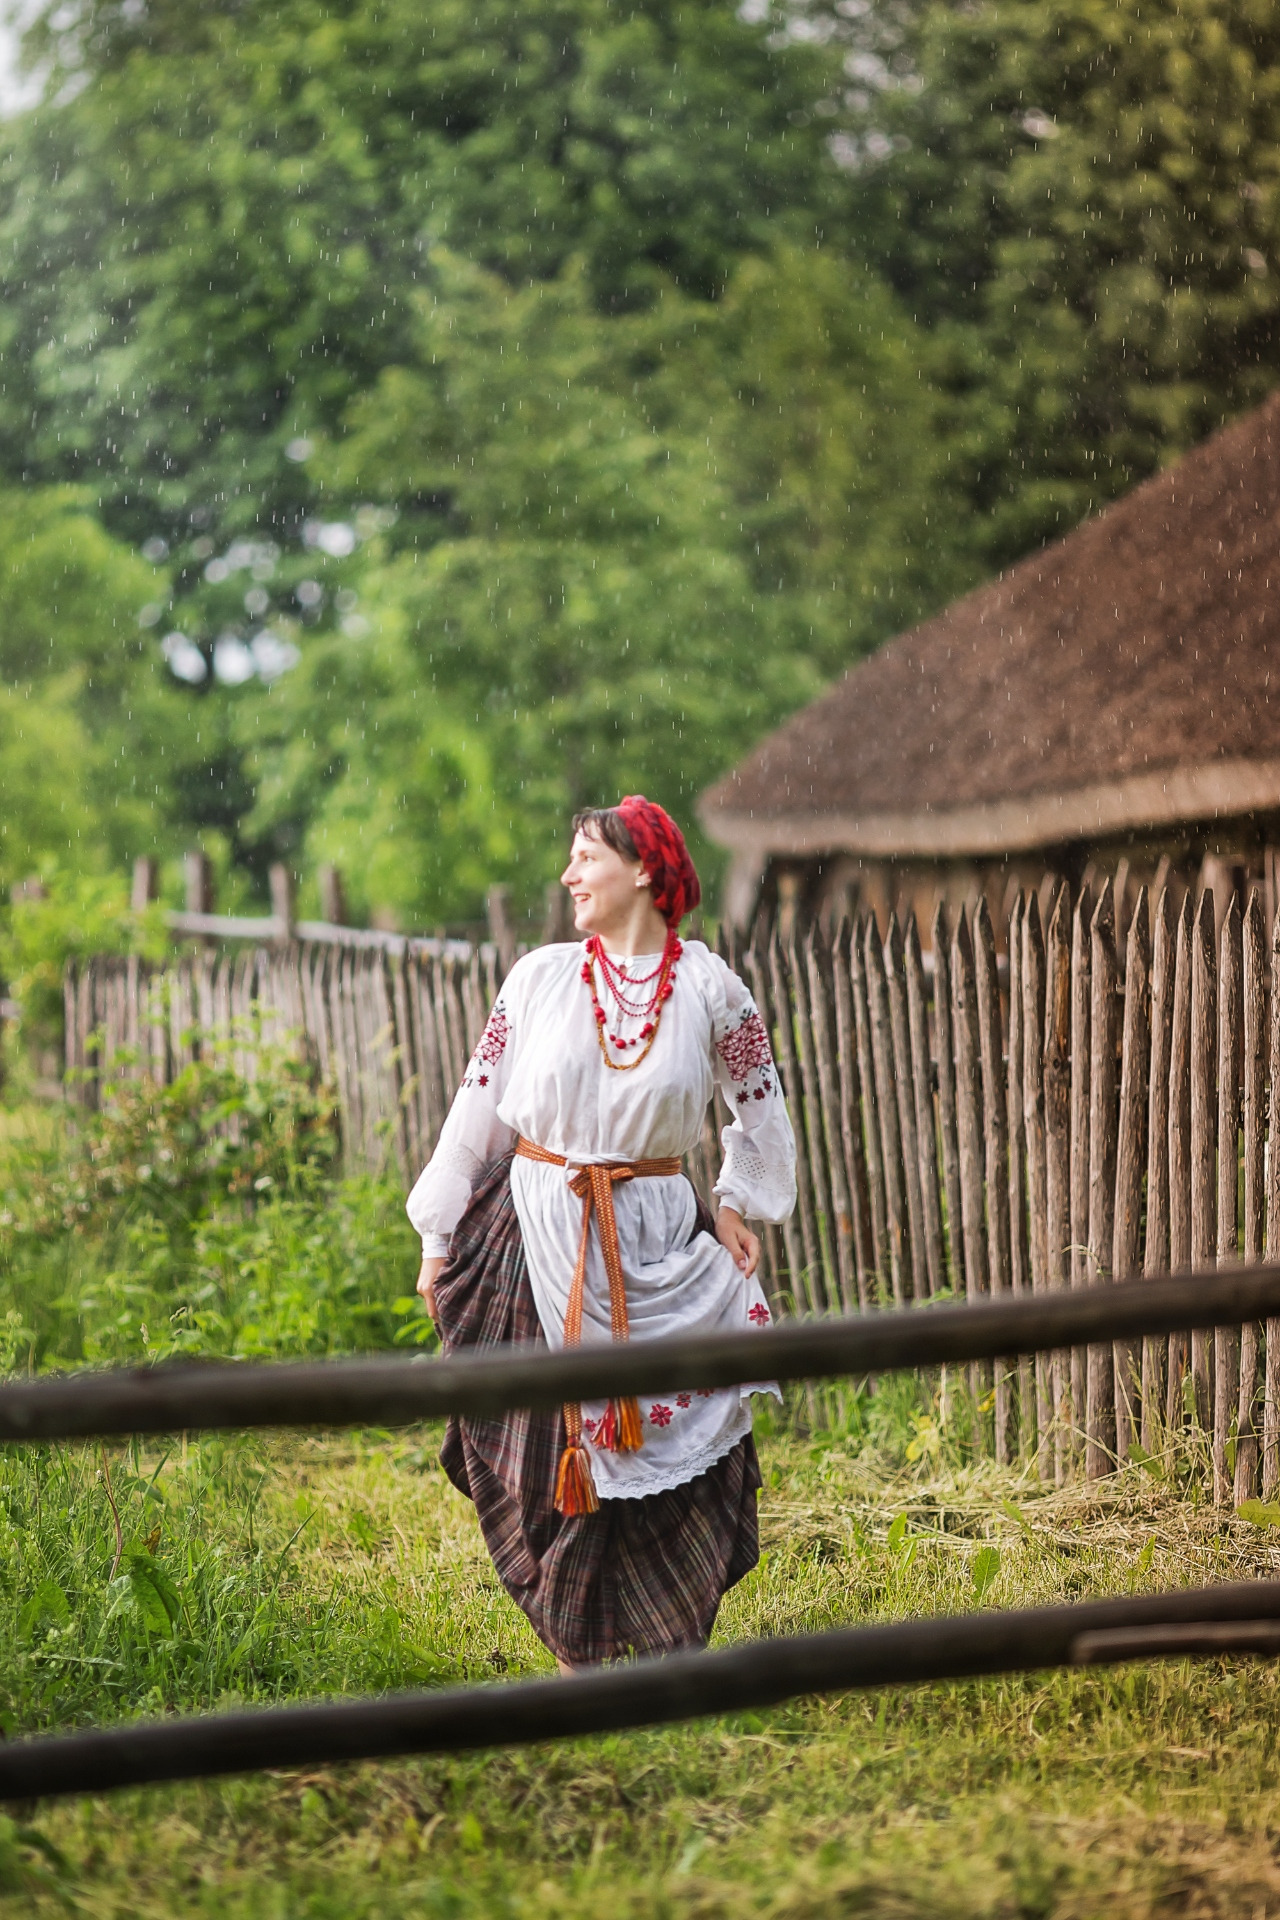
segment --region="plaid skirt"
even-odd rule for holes
[[[705,1645],[723,1594],[758,1564],[757,1494],[761,1479],[753,1438],[745,1435],[715,1466],[686,1484],[639,1498],[605,1500],[597,1513],[565,1517],[554,1506],[554,1482],[565,1435],[562,1413],[516,1411],[495,1419],[450,1419],[440,1460],[453,1485],[472,1500],[499,1579],[554,1655],[577,1667],[631,1654],[654,1655]],[[435,1285],[439,1324],[446,1352],[514,1344],[545,1346],[531,1289],[510,1183],[510,1155],[483,1179],[452,1238],[450,1258]],[[712,1230],[710,1216],[699,1201],[697,1230]]]

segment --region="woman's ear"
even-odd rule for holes
[[[635,884],[636,888],[645,888],[651,886],[651,876],[643,868],[636,877]]]

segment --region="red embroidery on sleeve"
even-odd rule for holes
[[[509,1036],[510,1026],[503,1004],[499,1001],[492,1010],[476,1051],[477,1058],[494,1065],[501,1059]]]
[[[774,1065],[768,1033],[763,1021],[755,1008],[748,1006],[743,1012],[736,1026],[728,1030],[716,1044],[731,1080],[740,1084],[746,1081],[754,1071],[760,1073],[763,1091],[770,1090]]]
[[[759,1326],[767,1324],[771,1318],[771,1313],[767,1306],[760,1303],[754,1303],[748,1311],[748,1318],[755,1324]]]
[[[658,1427],[665,1428],[670,1422],[672,1418],[672,1409],[664,1404],[656,1403],[650,1407],[649,1414],[650,1421]]]
[[[481,1064],[496,1065],[504,1053],[510,1033],[510,1021],[500,999],[493,1008],[462,1082],[464,1088],[474,1085],[488,1086],[489,1075],[478,1070]]]

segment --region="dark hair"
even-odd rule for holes
[[[575,836],[580,832],[601,840],[627,861],[639,862],[640,856],[628,829],[616,808],[588,808],[579,811],[573,816],[571,832]]]

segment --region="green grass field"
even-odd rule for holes
[[[1280,1781],[1275,1670],[1243,1660],[1042,1676],[803,1702],[771,1713],[504,1754],[280,1774],[33,1808],[2,1831],[0,1913],[291,1916],[590,1916],[1029,1915],[1259,1915],[1280,1913]],[[108,1581],[116,1542],[99,1449],[11,1452],[0,1464],[1,1690],[10,1731],[310,1695],[548,1673],[551,1662],[493,1578],[469,1509],[435,1465],[435,1432],[408,1435],[191,1443],[167,1453],[109,1456],[126,1549],[115,1583]],[[1276,1570],[1276,1535],[1172,1495],[1145,1475],[1041,1498],[1014,1474],[989,1468],[888,1467],[864,1433],[806,1438],[762,1431],[764,1560],[722,1611],[719,1642],[844,1622],[1157,1588]]]
[[[229,1916],[233,1920],[561,1920],[809,1920],[809,1916],[1280,1916],[1280,1781],[1276,1669],[1240,1660],[1034,1676],[801,1702],[770,1713],[489,1756],[283,1773],[15,1810],[0,1822],[0,1915]],[[11,1449],[0,1454],[0,1731],[8,1737],[129,1717],[550,1673],[553,1665],[493,1576],[471,1511],[437,1467],[438,1431],[175,1441],[170,1447]],[[383,1346],[425,1331],[408,1308],[415,1250],[394,1182],[334,1180],[309,1109],[287,1129],[258,1090],[233,1155],[208,1116],[238,1092],[219,1081],[136,1102],[76,1137],[32,1114],[0,1116],[0,1366],[21,1371],[172,1353],[316,1354]],[[1098,1488],[1042,1493],[1029,1477],[970,1459],[963,1396],[953,1395],[949,1427],[923,1385],[903,1378],[761,1413],[763,1562],[724,1604],[719,1644],[846,1623],[1166,1588],[1279,1570],[1280,1532],[1213,1511],[1191,1454],[1169,1480],[1135,1468]]]

